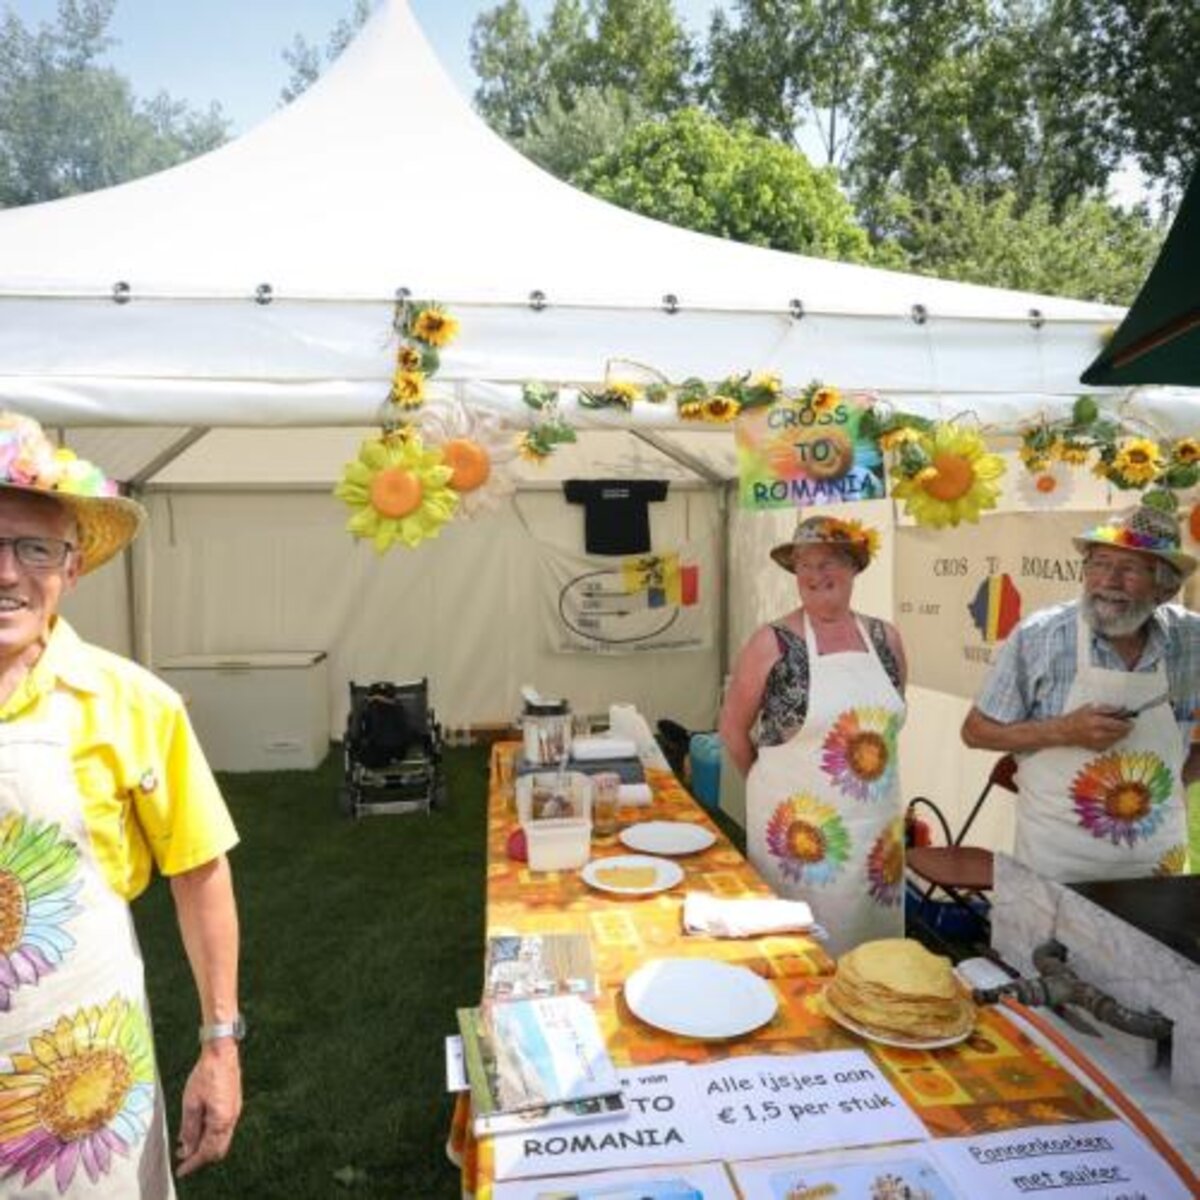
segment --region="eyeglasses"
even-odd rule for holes
[[[62,567],[76,547],[70,542],[55,538],[35,536],[20,536],[12,538],[0,536],[0,551],[7,547],[11,547],[17,561],[25,568],[36,571],[47,571]]]
[[[1110,575],[1123,582],[1142,581],[1151,581],[1154,577],[1154,569],[1148,565],[1136,562],[1126,562],[1095,558],[1084,561],[1083,570],[1085,574],[1095,577]]]

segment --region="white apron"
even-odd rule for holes
[[[174,1196],[161,1092],[157,1080],[140,953],[128,905],[108,884],[91,850],[70,755],[68,733],[73,701],[62,693],[49,698],[47,721],[0,724],[0,1196],[29,1200],[167,1200]]]
[[[1066,882],[1182,873],[1186,858],[1187,834],[1181,775],[1184,751],[1183,739],[1168,702],[1146,710],[1134,719],[1130,733],[1106,752],[1074,747],[1057,747],[1036,751],[1021,761],[1017,777],[1019,788],[1014,856],[1046,878]],[[1078,672],[1069,692],[1065,713],[1088,703],[1134,708],[1168,690],[1165,662],[1161,659],[1154,673],[1103,669],[1091,663],[1090,629],[1081,612],[1076,621]]]
[[[902,807],[897,759],[897,736],[905,716],[905,702],[889,678],[860,618],[856,621],[867,652],[818,653],[810,619],[804,620],[810,683],[805,723],[786,744],[761,747],[747,778],[747,857],[779,895],[806,900],[829,935],[828,948],[835,957],[865,940],[903,935],[904,852]]]

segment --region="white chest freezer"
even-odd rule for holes
[[[330,744],[330,706],[327,654],[322,651],[183,655],[159,663],[157,674],[184,697],[191,720],[211,766],[216,770],[240,772],[315,768],[324,759]]]

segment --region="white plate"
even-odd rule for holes
[[[631,825],[620,831],[619,840],[631,849],[650,854],[686,855],[701,851],[713,845],[716,840],[715,834],[702,826],[686,822],[664,821],[649,821]]]
[[[839,1009],[823,993],[824,1006],[827,1016],[846,1030],[873,1042],[892,1047],[910,1049],[936,1049],[955,1045],[967,1039],[973,1033],[975,1022],[964,1032],[949,1037],[928,1039],[908,1038],[871,1031],[854,1020]]]
[[[768,983],[748,968],[706,959],[668,958],[647,962],[624,983],[625,1000],[636,1017],[659,1029],[682,1036],[716,1039],[736,1037],[750,1032],[769,1022],[778,1008],[777,996]]]
[[[621,855],[590,860],[581,872],[581,877],[588,885],[599,890],[619,895],[649,895],[671,888],[683,880],[684,872],[679,865],[668,860],[640,855]],[[638,886],[624,886],[603,880],[603,873],[614,868],[644,870],[651,867],[655,873],[653,882]]]

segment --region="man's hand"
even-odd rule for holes
[[[1125,737],[1131,731],[1133,723],[1129,717],[1122,715],[1123,710],[1111,706],[1088,704],[1060,716],[1062,745],[1077,746],[1099,751],[1106,750]]]
[[[239,1048],[235,1041],[223,1038],[206,1044],[190,1075],[183,1094],[182,1116],[177,1153],[177,1176],[182,1177],[209,1163],[223,1159],[228,1152],[242,1106]]]

